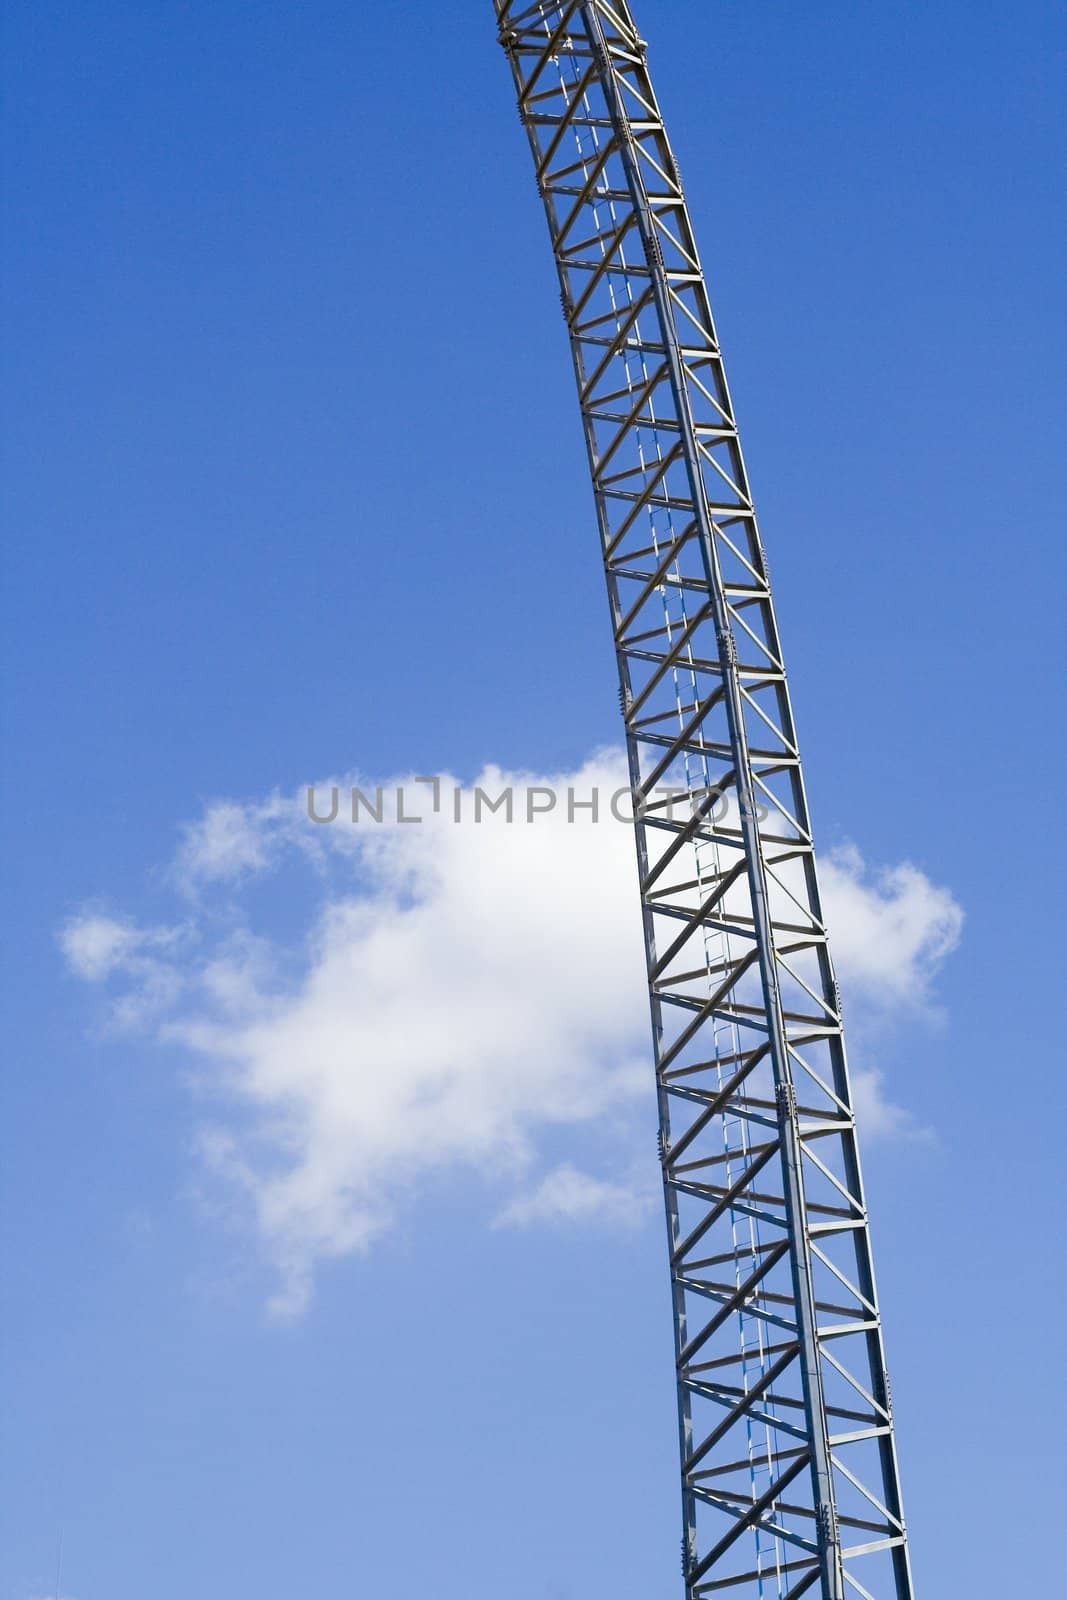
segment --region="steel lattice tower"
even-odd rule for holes
[[[495,0],[499,34],[514,74],[557,261],[590,462],[615,640],[632,784],[659,1101],[660,1143],[673,1293],[683,1505],[682,1563],[688,1600],[728,1591],[741,1597],[912,1600],[889,1393],[841,1023],[790,702],[768,576],[715,329],[681,184],[646,67],[646,51],[625,0]]]

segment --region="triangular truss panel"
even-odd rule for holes
[[[804,1594],[829,1600],[909,1600],[912,1595],[883,1350],[838,997],[827,941],[796,737],[769,580],[716,332],[681,183],[648,74],[645,49],[625,0],[495,0],[500,37],[513,71],[557,262],[589,456],[614,631],[633,788],[642,801],[635,821],[659,1097],[660,1142],[673,1292],[683,1504],[682,1568],[688,1600],[795,1600]]]

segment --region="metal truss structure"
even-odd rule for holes
[[[635,824],[653,1028],[675,1328],[683,1508],[682,1564],[687,1600],[719,1595],[910,1600],[912,1594],[886,1370],[841,1022],[792,714],[769,581],[707,293],[678,172],[647,71],[645,49],[625,0],[494,0],[500,39],[512,67],[557,261],[589,455],[615,639],[632,783],[640,802]]]

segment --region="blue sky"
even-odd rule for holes
[[[1,1600],[54,1596],[82,1600],[333,1593],[565,1599],[676,1592],[678,1526],[669,1315],[661,1219],[646,1199],[656,1157],[617,838],[558,828],[492,839],[474,865],[463,830],[308,847],[291,799],[308,781],[350,775],[610,774],[619,725],[602,581],[554,270],[488,5],[15,4],[8,7],[5,705],[9,1062],[4,1120],[6,1429]],[[1061,721],[1050,670],[1061,611],[1063,9],[1045,4],[762,5],[646,0],[639,14],[703,250],[775,583],[818,838],[828,856],[854,1057],[870,1088],[865,1156],[917,1580],[922,1591],[997,1596],[1047,1587],[1060,1467],[1051,1335],[1063,1313],[1054,1249],[1063,1104],[1058,1054]],[[396,1099],[353,1141],[342,1070],[350,1040],[364,1067],[383,1045],[444,1075],[391,1078]],[[529,964],[557,917],[559,959]]]

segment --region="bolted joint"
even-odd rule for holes
[[[567,291],[563,289],[560,294],[560,302],[562,311],[565,319],[569,322],[573,312],[573,303]]]
[[[645,258],[650,268],[663,268],[665,263],[662,246],[658,236],[653,234],[649,236],[643,241]]]
[[[611,72],[611,59],[607,49],[600,40],[595,40],[592,45],[591,50],[592,58],[599,72],[605,76]]]
[[[790,1083],[777,1084],[775,1093],[779,1122],[784,1123],[793,1119],[796,1114],[797,1104],[794,1086]]]
[[[509,55],[515,51],[519,42],[519,32],[517,28],[508,24],[503,24],[498,31],[498,43]]]
[[[816,1524],[820,1543],[825,1546],[832,1546],[837,1543],[836,1534],[835,1519],[831,1505],[826,1502],[821,1502],[817,1508],[816,1517]]]
[[[727,665],[734,666],[737,662],[737,652],[736,643],[732,630],[728,627],[717,629],[717,639],[721,658]]]

